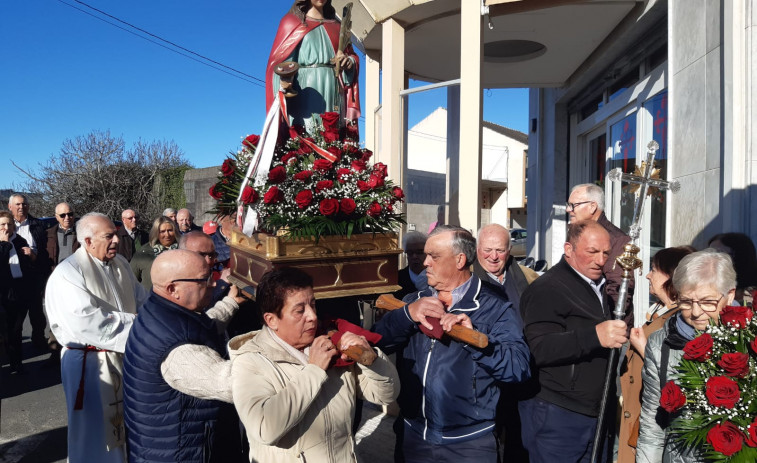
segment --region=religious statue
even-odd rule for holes
[[[328,112],[339,112],[343,123],[356,124],[360,114],[358,87],[359,60],[348,40],[340,39],[340,24],[330,0],[296,0],[287,14],[281,20],[267,64],[266,77],[266,111],[269,111],[280,90],[287,96],[286,109],[290,124],[306,127],[312,116]]]

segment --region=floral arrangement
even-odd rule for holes
[[[683,357],[679,365],[675,381],[669,381],[662,390],[660,401],[661,407],[676,417],[671,426],[671,430],[686,447],[700,449],[706,459],[714,461],[743,462],[757,462],[757,380],[755,358],[757,354],[757,325],[752,308],[744,306],[728,306],[720,313],[720,325],[712,325],[703,333],[685,345]]]
[[[393,231],[405,221],[398,208],[404,197],[404,191],[387,178],[387,166],[382,163],[370,164],[371,151],[360,148],[349,130],[338,127],[339,117],[337,113],[329,112],[313,118],[313,123],[307,132],[303,129],[292,127],[285,136],[280,135],[265,183],[256,185],[248,184],[242,192],[241,200],[259,214],[259,228],[270,233],[283,232],[292,237],[319,237],[325,235],[351,235],[355,233]],[[216,183],[211,187],[209,193],[217,202],[214,213],[224,215],[237,211],[237,198],[249,164],[253,161],[259,141],[259,136],[251,135],[244,139],[242,149],[228,157],[223,164]]]

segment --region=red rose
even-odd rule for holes
[[[717,363],[725,372],[729,376],[739,378],[744,378],[749,372],[749,354],[737,352],[735,353],[725,353]]]
[[[339,133],[336,131],[322,131],[321,134],[326,142],[328,143],[332,143],[339,140]]]
[[[227,158],[223,163],[221,168],[221,172],[224,177],[230,177],[234,172],[236,168],[236,166],[234,160],[230,159]]]
[[[382,207],[379,203],[374,201],[369,207],[367,211],[367,215],[371,217],[376,217],[380,215],[382,211]]]
[[[383,186],[384,182],[383,178],[382,178],[378,176],[373,173],[369,178],[367,182],[371,189]]]
[[[357,186],[360,191],[361,192],[365,192],[370,190],[371,189],[370,185],[366,182],[362,180],[358,180],[357,182]]]
[[[316,159],[313,165],[313,169],[322,172],[326,172],[331,169],[332,165],[333,164],[329,161],[325,159]]]
[[[345,176],[351,174],[351,170],[347,168],[339,168],[336,173],[337,179],[339,182],[344,183],[346,180]]]
[[[210,196],[219,201],[222,197],[222,192],[216,189],[217,185],[212,185],[209,190],[209,192]]]
[[[346,155],[354,158],[361,154],[358,150],[353,144],[345,143],[342,147],[342,152]]]
[[[387,166],[383,163],[379,162],[375,164],[374,163],[373,170],[374,175],[378,175],[379,176],[383,179],[387,176]]]
[[[243,141],[243,145],[248,147],[254,150],[259,142],[260,136],[258,135],[248,135]]]
[[[753,447],[757,447],[757,416],[753,421],[747,428],[747,440],[746,442],[748,446]]]
[[[686,398],[681,389],[673,380],[667,382],[661,391],[660,402],[660,406],[669,413],[672,413],[678,410],[684,406],[686,402]]]
[[[339,209],[339,201],[332,198],[328,198],[321,201],[319,205],[319,211],[325,216],[332,216],[338,213]]]
[[[286,178],[286,170],[284,166],[277,166],[270,170],[268,174],[268,178],[271,183],[278,184],[283,182]]]
[[[740,399],[740,391],[737,382],[727,377],[720,376],[711,377],[707,380],[706,385],[705,394],[710,404],[714,406],[732,409]]]
[[[353,140],[359,140],[359,134],[358,132],[359,128],[357,123],[348,123],[346,126],[346,138],[349,138]]]
[[[360,160],[353,160],[350,165],[351,169],[355,171],[356,172],[361,172],[365,170],[366,168],[366,164],[364,161]]]
[[[242,194],[241,199],[244,204],[251,204],[256,202],[259,198],[259,194],[255,189],[248,185],[244,189]]]
[[[312,149],[307,145],[303,143],[301,143],[299,148],[298,151],[299,154],[308,154],[312,152]]]
[[[297,159],[296,158],[298,154],[297,152],[290,152],[282,156],[281,162],[285,165],[288,165],[290,160],[295,159]]]
[[[343,213],[347,215],[348,215],[354,212],[356,208],[356,204],[354,200],[350,198],[344,198],[340,200],[340,208]]]
[[[332,154],[335,158],[335,162],[337,162],[341,159],[342,155],[341,151],[339,148],[335,147],[332,146],[327,149],[328,152]]]
[[[308,170],[304,170],[302,171],[297,173],[293,176],[295,180],[304,181],[302,182],[309,181],[312,176],[312,171]]]
[[[749,307],[741,306],[727,306],[720,312],[720,321],[726,325],[727,325],[742,329],[746,327],[753,317],[753,312]]]
[[[329,189],[333,187],[333,181],[329,180],[321,180],[316,183],[316,192],[320,192],[324,190]]]
[[[339,112],[326,112],[321,115],[321,119],[323,123],[324,130],[329,131],[333,131],[338,130],[338,125],[340,117]]]
[[[295,198],[295,202],[300,209],[304,209],[312,203],[313,195],[312,191],[308,190],[303,190],[298,193]]]
[[[390,213],[393,212],[393,207],[391,203],[387,202],[385,202],[383,206],[386,211]]]
[[[370,150],[364,149],[366,150],[363,150],[361,158],[364,162],[367,162],[372,156],[372,151]]]
[[[284,198],[283,192],[276,186],[272,186],[265,194],[263,200],[265,204],[274,204],[279,202],[283,200]]]
[[[710,358],[712,351],[713,343],[713,339],[708,333],[704,333],[687,343],[683,348],[684,354],[683,358],[687,360],[694,360],[702,362]]]
[[[730,456],[740,451],[743,447],[744,437],[738,426],[728,421],[725,421],[721,424],[716,424],[707,432],[707,442],[713,446],[714,450],[726,456]]]
[[[404,191],[399,187],[393,187],[392,190],[392,195],[394,196],[395,200],[401,201],[405,196]]]
[[[750,344],[750,346],[753,352],[756,353],[757,353],[757,338],[755,338]]]

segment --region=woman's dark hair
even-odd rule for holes
[[[672,282],[672,276],[676,268],[682,259],[687,255],[697,251],[691,246],[685,246],[673,247],[662,249],[653,256],[651,262],[652,267],[668,276],[668,278],[663,284],[663,288],[669,298],[673,301],[677,300],[678,294]]]
[[[261,315],[265,313],[274,313],[279,319],[287,297],[291,291],[312,288],[313,284],[312,277],[303,271],[295,268],[287,267],[273,270],[263,275],[257,289],[256,300],[258,303]]]
[[[295,0],[289,12],[294,15],[304,23],[307,22],[305,18],[308,11],[311,7],[311,0]],[[323,15],[325,19],[336,19],[336,14],[335,9],[332,5],[331,0],[327,0],[323,8]]]
[[[729,254],[733,261],[734,268],[737,274],[737,288],[741,289],[757,285],[757,253],[755,246],[750,237],[742,233],[732,232],[714,235],[708,242],[708,247],[715,241],[719,241],[732,250]]]

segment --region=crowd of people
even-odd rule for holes
[[[643,322],[612,319],[620,276],[609,267],[629,238],[605,219],[602,189],[587,183],[573,188],[567,206],[570,222],[562,259],[541,275],[521,265],[510,254],[510,231],[498,224],[484,225],[476,235],[453,225],[437,225],[428,235],[413,231],[403,237],[408,266],[398,272],[403,308],[385,313],[368,332],[357,327],[343,330],[340,340],[321,331],[311,277],[294,267],[272,271],[262,277],[253,306],[227,280],[232,217],[221,218],[214,226],[198,227],[189,209],[167,210],[147,231],[137,228],[138,213],[124,209],[119,228],[106,215],[90,212],[77,219],[69,203],[55,206],[56,225],[47,229],[30,214],[26,196],[12,194],[7,211],[0,212],[0,297],[7,360],[12,372],[23,372],[21,326],[29,314],[34,349],[52,350],[51,358],[59,361],[68,414],[68,449],[70,462],[355,461],[354,421],[361,399],[383,405],[398,401],[394,461],[534,461],[588,461],[592,453],[610,349],[625,348],[618,370],[619,400],[607,407],[599,461],[682,461],[699,457],[670,436],[667,423],[659,421],[660,386],[674,373],[685,343],[707,327],[727,304],[749,303],[757,284],[757,256],[751,239],[739,233],[714,236],[705,251],[684,245],[660,250],[651,258],[650,292],[656,299]],[[481,349],[445,335],[458,327],[486,334],[488,345]],[[259,326],[232,332],[228,324],[246,309],[260,314]],[[352,362],[344,352],[351,348],[375,352],[376,361],[367,365]]]

